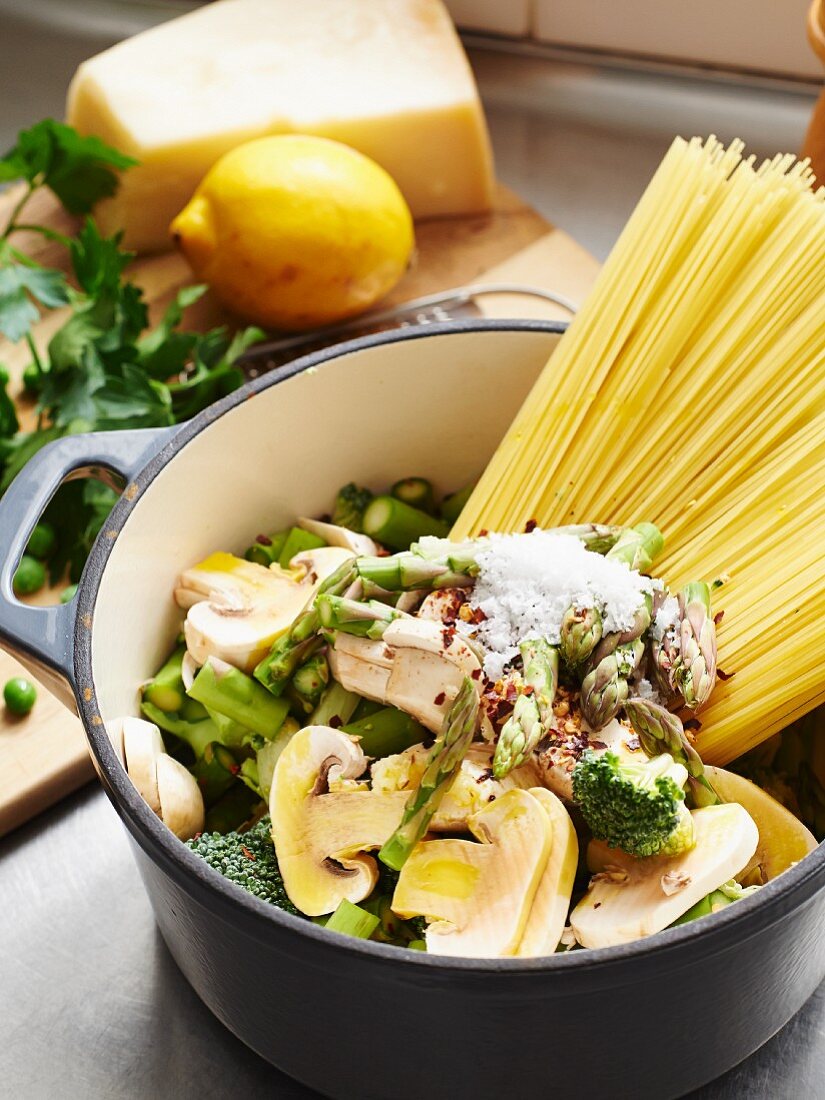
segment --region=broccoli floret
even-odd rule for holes
[[[295,915],[302,915],[291,902],[285,890],[270,832],[271,824],[269,816],[265,816],[255,825],[245,832],[203,833],[187,842],[187,846],[225,877],[257,897]]]
[[[357,487],[354,482],[350,482],[338,491],[331,519],[331,523],[341,526],[358,533],[363,533],[363,517],[365,509],[372,499],[373,494],[369,489]]]
[[[687,778],[685,771],[668,753],[642,763],[622,761],[612,752],[595,753],[591,750],[584,754],[573,770],[573,797],[594,837],[637,857],[665,854],[674,855],[691,847],[694,841],[692,820],[684,805],[684,791],[674,776]]]

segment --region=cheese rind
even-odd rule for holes
[[[169,223],[188,201],[204,174],[221,155],[246,140],[269,134],[299,132],[340,140],[377,161],[394,177],[417,218],[482,212],[490,208],[493,182],[491,150],[482,108],[467,60],[441,0],[301,0],[221,0],[123,42],[80,65],[68,92],[67,119],[83,134],[95,134],[141,162],[125,174],[118,194],[98,206],[97,217],[105,232],[125,228],[125,245],[143,252],[169,247]]]

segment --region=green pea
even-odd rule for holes
[[[54,551],[56,543],[56,534],[54,528],[46,522],[41,522],[36,525],[31,534],[27,547],[27,554],[39,560],[44,561],[50,558]]]
[[[59,598],[61,604],[69,604],[74,597],[77,591],[78,585],[76,584],[71,584],[62,591]]]
[[[22,677],[16,677],[9,680],[4,687],[3,696],[6,708],[14,715],[21,716],[27,715],[32,709],[36,701],[37,693],[34,684]]]
[[[21,596],[35,593],[45,585],[46,579],[46,571],[43,563],[28,555],[23,555],[13,578],[13,589],[16,595]]]

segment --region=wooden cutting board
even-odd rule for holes
[[[599,266],[589,254],[506,188],[501,187],[491,215],[425,221],[416,225],[417,255],[415,264],[384,305],[394,304],[469,283],[502,282],[534,285],[580,302],[589,290]],[[8,832],[89,780],[93,773],[80,722],[40,686],[32,715],[17,721],[0,709],[0,835]],[[141,258],[131,266],[132,277],[143,289],[154,321],[180,286],[194,281],[186,263],[176,253]],[[482,315],[501,318],[568,319],[568,311],[543,300],[510,295],[494,295],[477,300]],[[19,378],[31,357],[24,343],[13,347],[0,340],[0,360],[9,370],[22,424],[28,428],[34,417],[33,404],[20,394]],[[70,232],[75,228],[49,195],[38,194],[27,209],[27,221]],[[14,242],[42,263],[55,267],[66,267],[63,247],[36,235],[19,235]],[[231,322],[208,294],[188,311],[185,323],[193,329]],[[63,311],[54,311],[35,330],[35,342],[42,347],[63,321]],[[19,664],[0,650],[0,685],[21,671]],[[13,191],[0,196],[0,225],[4,224],[16,197]],[[56,591],[39,593],[34,603],[56,602]]]

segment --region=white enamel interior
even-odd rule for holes
[[[93,622],[92,661],[95,686],[103,719],[137,712],[139,684],[159,667],[183,621],[171,595],[179,571],[217,549],[242,553],[257,534],[278,529],[300,515],[327,512],[340,485],[351,480],[380,490],[406,474],[430,477],[443,492],[455,490],[480,473],[557,342],[557,335],[531,331],[484,330],[475,332],[443,333],[352,351],[276,385],[237,406],[209,426],[178,452],[141,496],[115,542],[102,577]]]

